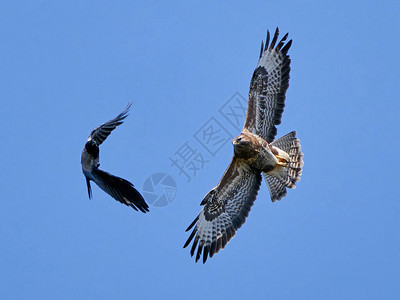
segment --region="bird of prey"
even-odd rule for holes
[[[116,200],[128,206],[130,206],[137,211],[138,209],[144,213],[148,212],[149,208],[141,194],[134,188],[133,184],[126,180],[99,169],[99,147],[116,127],[122,124],[124,119],[128,116],[128,112],[132,104],[128,104],[124,111],[115,118],[103,124],[92,131],[83,149],[81,158],[82,170],[86,180],[89,198],[92,199],[92,192],[90,184],[90,180],[94,182],[104,191]]]
[[[285,94],[289,84],[290,59],[287,53],[292,43],[292,39],[285,44],[288,33],[277,43],[279,32],[277,28],[270,44],[270,35],[268,31],[265,46],[262,41],[259,61],[251,79],[246,117],[243,129],[240,135],[233,139],[234,154],[231,162],[217,186],[208,192],[201,203],[204,207],[186,231],[193,229],[183,248],[188,246],[193,239],[191,253],[193,257],[197,246],[196,263],[203,253],[203,263],[226,245],[244,223],[255,200],[262,181],[262,173],[268,186],[272,202],[279,200],[286,195],[286,188],[295,188],[295,184],[300,180],[303,164],[303,157],[299,140],[294,131],[274,141],[277,132],[276,125],[280,124],[285,104]]]

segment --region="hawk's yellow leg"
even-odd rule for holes
[[[285,158],[279,155],[276,155],[276,156],[278,160],[277,166],[278,165],[285,167],[287,166],[287,162],[288,162]]]

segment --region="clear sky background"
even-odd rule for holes
[[[2,1],[0,8],[0,99],[1,103],[0,118],[0,298],[51,299],[170,298],[339,299],[400,298],[400,210],[398,156],[400,145],[399,59],[400,1],[245,1],[236,3],[207,1],[197,4],[180,1],[173,4],[150,1]],[[188,250],[181,248],[189,235],[184,231],[200,211],[200,203],[206,193],[217,184],[231,159],[233,151],[230,142],[225,142],[213,156],[194,137],[212,117],[232,135],[240,134],[218,111],[232,97],[247,96],[251,76],[258,59],[260,43],[269,28],[272,32],[277,26],[292,39],[290,83],[282,123],[278,128],[278,137],[296,129],[303,147],[305,164],[301,183],[280,202],[271,203],[265,182],[246,222],[227,246],[205,264],[195,263]],[[94,199],[89,201],[80,163],[81,151],[91,130],[120,113],[129,102],[133,102],[131,112],[124,124],[116,129],[101,147],[100,160],[103,169],[132,181],[140,191],[149,175],[160,172],[170,175],[177,185],[177,196],[170,204],[160,207],[150,206],[150,214],[141,214],[117,202],[93,185]],[[171,161],[186,143],[207,161],[189,180]]]

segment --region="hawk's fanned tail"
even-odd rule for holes
[[[286,167],[279,166],[274,171],[267,173],[263,173],[267,183],[272,201],[279,200],[286,195],[286,188],[295,188],[295,184],[299,181],[302,173],[303,161],[303,154],[301,151],[301,147],[300,142],[298,138],[296,138],[296,132],[294,131],[278,139],[271,143],[271,145],[280,149],[284,151],[288,154],[290,159]]]

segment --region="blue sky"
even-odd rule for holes
[[[309,1],[216,3],[207,1],[197,4],[180,1],[173,4],[150,1],[58,1],[3,1],[0,10],[1,65],[0,70],[1,181],[0,222],[0,293],[3,298],[79,299],[142,298],[196,298],[313,299],[396,298],[400,296],[400,241],[397,152],[400,146],[400,125],[398,40],[400,3],[396,1],[323,1]],[[272,203],[264,183],[246,222],[229,244],[205,264],[195,264],[188,250],[181,248],[189,235],[184,231],[199,211],[202,197],[218,183],[232,156],[232,147],[229,141],[210,152],[195,137],[207,122],[216,122],[226,129],[226,136],[240,134],[219,110],[231,99],[246,98],[252,73],[257,63],[260,44],[268,29],[273,30],[277,26],[293,40],[291,76],[282,123],[278,128],[278,137],[296,129],[303,147],[305,164],[301,183],[280,202]],[[120,113],[129,102],[133,102],[130,115],[122,126],[118,127],[101,147],[100,160],[103,169],[132,181],[139,190],[153,173],[168,174],[176,184],[177,192],[172,202],[160,207],[150,206],[150,214],[141,214],[117,202],[94,185],[94,199],[89,201],[80,163],[81,151],[91,130]],[[189,169],[190,180],[171,163],[183,145],[189,145],[207,161],[195,172]],[[159,185],[154,193],[163,193]]]

